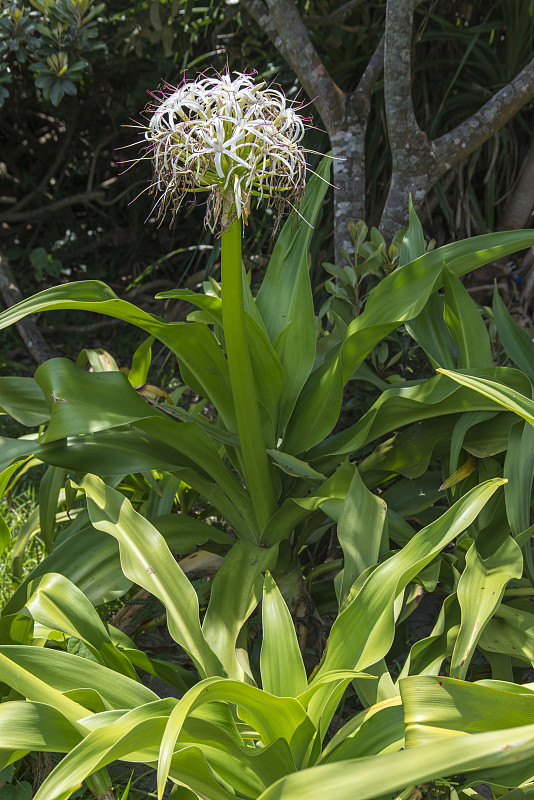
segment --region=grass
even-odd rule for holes
[[[36,485],[28,480],[15,496],[4,495],[0,501],[0,513],[6,522],[11,533],[11,541],[4,552],[0,554],[0,608],[4,606],[25,577],[40,563],[44,556],[44,545],[38,534],[30,535],[24,554],[22,566],[22,575],[20,579],[13,575],[11,565],[11,553],[17,537],[27,520],[38,504]]]

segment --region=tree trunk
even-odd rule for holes
[[[527,227],[531,220],[534,203],[534,141],[533,141],[526,155],[521,167],[520,175],[515,187],[504,209],[500,222],[499,228],[502,230],[514,230]]]

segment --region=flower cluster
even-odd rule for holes
[[[170,206],[174,217],[187,193],[210,191],[206,223],[213,231],[219,222],[223,231],[236,217],[243,217],[246,223],[252,198],[265,199],[278,206],[279,218],[286,205],[297,205],[304,189],[306,166],[303,147],[299,144],[304,134],[304,122],[281,92],[262,83],[255,85],[249,75],[234,72],[233,79],[229,73],[212,77],[202,77],[190,82],[185,81],[158,105],[149,107],[150,121],[145,133],[149,152],[154,164],[155,178],[152,189],[161,194],[156,206],[161,217]]]

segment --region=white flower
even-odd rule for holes
[[[304,121],[289,104],[282,92],[261,84],[255,85],[249,75],[234,72],[234,79],[227,73],[183,83],[155,107],[148,106],[150,121],[145,133],[149,153],[154,165],[155,177],[152,189],[161,194],[156,206],[161,217],[170,206],[173,218],[187,193],[210,191],[206,223],[213,231],[218,222],[224,230],[236,216],[247,220],[252,198],[266,199],[278,206],[280,216],[286,205],[298,204],[304,188],[306,167],[303,147],[299,144],[304,134]]]

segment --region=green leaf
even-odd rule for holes
[[[0,382],[0,406],[3,412],[8,414],[22,424],[29,427],[33,427],[49,420],[50,413],[41,389],[33,378],[11,377],[1,377]]]
[[[134,391],[125,375],[120,372],[86,372],[67,359],[60,358],[47,361],[36,370],[35,379],[41,388],[50,408],[50,423],[46,431],[39,439],[42,444],[70,436],[90,433],[116,427],[151,416],[160,416],[161,412],[151,406],[138,394]]]
[[[499,653],[520,658],[534,665],[534,614],[530,613],[522,608],[513,607],[502,602],[497,613],[488,623],[480,638],[480,647],[492,653]]]
[[[394,638],[394,601],[408,584],[439,552],[471,523],[504,480],[495,478],[472,489],[434,522],[421,530],[406,544],[404,548],[378,566],[367,578],[354,596],[349,596],[349,601],[332,626],[326,652],[316,676],[333,669],[362,669],[377,662],[388,652]]]
[[[461,624],[451,661],[451,677],[464,679],[478,642],[485,627],[499,607],[507,584],[512,578],[521,579],[523,568],[523,561],[520,548],[510,536],[504,542],[490,557],[483,558],[479,552],[476,542],[472,544],[466,556],[466,564],[457,588],[457,595],[461,610]]]
[[[88,525],[56,546],[51,554],[46,557],[30,574],[17,589],[3,609],[2,614],[11,614],[20,609],[26,602],[31,581],[48,573],[60,573],[81,589],[94,606],[111,601],[125,594],[131,586],[131,581],[121,573],[117,542],[106,534]],[[88,548],[88,539],[92,545]]]
[[[88,709],[67,695],[74,694],[79,689],[93,689],[102,699],[108,708],[122,709],[129,708],[158,699],[155,694],[138,682],[92,661],[59,651],[32,646],[2,645],[0,649],[0,657],[2,680],[29,700],[46,703],[60,711],[68,721],[75,725],[77,731],[85,732],[85,727],[76,721],[87,717]]]
[[[449,244],[426,253],[392,272],[370,292],[364,312],[350,324],[342,350],[344,384],[348,380],[376,344],[399,325],[416,317],[424,307],[430,295],[442,286],[441,270],[443,262],[458,277],[495,259],[534,244],[534,235],[530,230],[521,231],[492,233]]]
[[[403,266],[425,254],[425,245],[423,229],[414,207],[411,195],[409,196],[409,224],[403,236],[399,256],[399,266]]]
[[[400,680],[400,685],[406,723],[406,747],[411,748],[432,744],[440,747],[453,737],[460,737],[465,744],[467,734],[495,731],[530,725],[534,708],[534,694],[506,691],[507,683],[494,682],[495,688],[439,676],[415,676]]]
[[[534,381],[534,344],[528,333],[515,323],[501,299],[496,288],[495,288],[493,300],[493,313],[499,336],[506,352],[515,364],[528,375],[531,380]]]
[[[55,707],[41,703],[13,701],[0,704],[0,749],[21,750],[36,750],[41,752],[62,753],[67,752],[77,745],[81,738],[79,733]]]
[[[128,373],[128,380],[133,387],[144,385],[147,381],[147,377],[151,361],[152,349],[152,345],[154,341],[154,336],[150,336],[136,349],[132,357],[132,361],[130,369]]]
[[[386,503],[366,488],[356,466],[354,469],[354,474],[338,520],[338,537],[344,556],[344,564],[338,601],[340,607],[342,607],[354,582],[365,569],[378,563],[380,553],[388,548],[384,527],[387,509]]]
[[[466,736],[439,743],[439,762],[436,761],[436,745],[426,745],[395,753],[389,753],[317,766],[288,776],[280,780],[260,795],[260,800],[324,800],[325,795],[334,797],[338,800],[369,800],[396,797],[403,789],[435,780],[468,772],[474,772],[483,779],[475,781],[492,783],[513,766],[510,785],[514,785],[528,779],[531,774],[534,751],[534,725],[525,725],[521,727]]]
[[[202,681],[191,689],[179,702],[171,714],[162,740],[158,768],[158,792],[161,796],[166,782],[176,741],[188,716],[202,705],[216,700],[234,704],[239,707],[239,718],[253,726],[265,746],[272,744],[282,737],[289,744],[296,768],[301,766],[307,750],[315,733],[315,729],[298,700],[291,698],[278,698],[252,686],[227,679],[211,678]]]
[[[42,538],[45,544],[47,551],[50,550],[55,535],[56,523],[56,515],[60,493],[66,480],[66,470],[56,467],[49,466],[47,469],[40,482],[39,491],[39,523]]]
[[[268,449],[267,452],[270,458],[287,474],[292,476],[314,481],[316,482],[325,480],[325,476],[312,468],[308,463],[280,450]]]
[[[9,545],[11,539],[10,532],[9,528],[3,517],[0,514],[0,557]]]
[[[451,270],[444,266],[442,270],[442,275],[445,292],[445,299],[444,318],[452,338],[458,349],[458,369],[471,369],[493,366],[493,357],[488,332],[478,308],[459,279]]]
[[[346,461],[326,480],[315,489],[304,497],[293,497],[287,498],[271,518],[262,535],[262,542],[270,545],[288,538],[297,525],[319,509],[336,520],[352,479],[353,473],[353,467]]]
[[[404,715],[400,695],[376,704],[362,711],[347,722],[332,738],[322,752],[319,763],[324,764],[343,761],[349,759],[399,750],[404,746]]]
[[[173,558],[164,539],[150,523],[135,511],[128,500],[96,477],[87,475],[79,485],[86,492],[88,509],[92,524],[97,528],[113,536],[119,543],[122,570],[127,577],[160,599],[167,610],[168,625],[171,636],[185,649],[203,674],[224,674],[224,669],[204,638],[200,627],[198,598],[191,584]]]
[[[431,294],[425,306],[418,315],[405,324],[406,329],[415,341],[422,347],[429,357],[433,366],[440,366],[451,369],[456,368],[456,361],[454,355],[452,339],[444,319],[444,297],[436,292]]]
[[[425,674],[438,675],[441,669],[444,659],[451,655],[456,642],[460,624],[460,610],[455,593],[445,598],[436,623],[430,635],[414,644],[402,669],[400,677],[405,677],[409,675]]]
[[[506,510],[512,533],[515,537],[530,526],[530,512],[532,488],[534,476],[534,426],[517,421],[511,428],[504,466],[503,476],[508,482],[505,487]]]
[[[443,298],[433,292],[418,315],[405,324],[407,331],[425,351],[434,364],[451,368],[456,366],[452,350],[452,341],[443,318]],[[401,267],[418,258],[422,257],[426,252],[423,230],[414,208],[411,196],[409,202],[409,226],[403,237],[399,258],[399,266]]]
[[[268,337],[262,322],[251,299],[249,304],[251,313],[256,310],[257,320],[249,313],[245,313],[245,323],[252,370],[258,396],[271,418],[273,427],[277,425],[278,405],[283,391],[285,380],[284,371],[275,350]],[[162,298],[175,297],[191,302],[204,310],[215,324],[222,327],[222,300],[218,297],[197,293],[184,289],[180,289],[162,293],[157,296]],[[244,277],[243,285],[249,287]]]
[[[68,635],[76,637],[86,644],[99,655],[102,663],[134,680],[139,680],[127,657],[114,647],[104,626],[93,606],[85,596],[75,585],[62,575],[50,573],[31,582],[28,588],[29,599],[20,612],[49,628],[62,631]]]
[[[267,572],[264,579],[262,611],[263,635],[260,660],[260,666],[263,689],[271,694],[281,697],[297,697],[307,689],[307,678],[292,619],[287,606],[272,576]]]
[[[510,430],[510,434],[503,472],[503,476],[508,482],[505,486],[506,515],[513,535],[516,538],[530,527],[531,500],[534,477],[534,426],[524,422],[517,422]],[[534,566],[531,546],[530,536],[522,548],[526,573],[534,587]]]
[[[212,583],[211,596],[202,627],[203,634],[207,643],[217,655],[229,676],[237,680],[253,682],[246,652],[236,650],[238,637],[244,623],[256,607],[261,598],[262,582],[261,572],[276,565],[277,547],[267,549],[248,542],[236,542],[226,555]]]
[[[448,381],[437,376],[428,380],[385,391],[381,395],[359,421],[340,433],[335,434],[308,452],[305,457],[318,469],[325,471],[344,456],[351,454],[356,450],[388,432],[421,419],[427,419],[442,415],[474,410],[496,410],[496,400],[488,398],[475,400],[472,393],[467,389],[455,393]],[[494,367],[493,369],[477,370],[477,374],[506,384],[515,391],[530,391],[530,382],[524,374],[514,369]]]
[[[455,381],[475,391],[520,416],[532,425],[534,425],[534,402],[520,393],[520,392],[508,385],[496,382],[482,377],[478,377],[479,369],[476,375],[442,369],[437,370]]]
[[[104,283],[97,281],[79,281],[45,290],[9,308],[0,315],[0,329],[15,323],[29,314],[56,309],[87,310],[124,320],[146,331],[160,340],[174,352],[191,380],[191,387],[201,395],[207,397],[214,403],[227,427],[235,432],[235,417],[229,382],[227,363],[212,333],[205,325],[194,323],[168,323],[156,316],[145,312],[125,301],[121,300]]]
[[[285,450],[291,453],[302,453],[320,442],[330,433],[338,420],[343,396],[343,380],[341,362],[338,356],[327,360],[314,371],[302,389],[288,424],[282,445]]]
[[[313,300],[308,270],[308,252],[314,225],[319,213],[328,185],[327,181],[330,173],[331,157],[323,158],[317,170],[318,177],[313,177],[307,185],[300,212],[308,224],[297,222],[293,216],[289,218],[277,239],[265,276],[256,298],[256,304],[270,339],[274,346],[285,373],[285,383],[280,405],[279,430],[283,430],[292,412],[301,390],[313,367],[316,347],[316,333]]]

